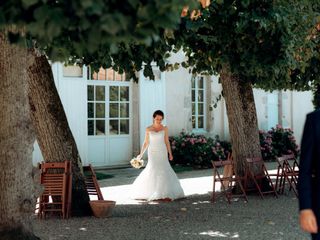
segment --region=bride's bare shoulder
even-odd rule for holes
[[[152,131],[153,127],[151,126],[153,125],[149,126],[146,128],[146,132]]]

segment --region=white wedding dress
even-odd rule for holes
[[[148,162],[146,167],[140,174],[136,179],[132,185],[131,194],[132,199],[142,199],[150,201],[153,200],[169,198],[173,200],[184,197],[184,192],[176,175],[169,163],[167,151],[164,139],[164,130],[158,132],[152,131],[149,132]]]

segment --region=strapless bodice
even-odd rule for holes
[[[157,132],[155,131],[150,131],[149,134],[149,150],[156,151],[164,150],[166,147],[164,139],[164,135],[165,131],[163,130]]]

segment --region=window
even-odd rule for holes
[[[105,120],[106,116],[105,109],[105,86],[93,85],[89,85],[87,86],[88,106],[88,135],[105,135]]]
[[[124,135],[129,134],[129,122],[130,117],[129,106],[129,86],[88,85],[87,88],[88,120],[88,136],[99,135],[104,135],[108,134],[113,135]],[[106,88],[109,88],[109,99],[106,99]],[[106,106],[109,107],[109,116],[107,116],[106,110]],[[110,126],[106,129],[106,125]]]
[[[99,80],[118,81],[127,81],[126,78],[125,73],[121,74],[117,72],[111,68],[106,69],[102,68],[100,68],[98,72],[92,72],[90,67],[86,68],[88,69],[87,76],[88,80]]]
[[[204,77],[196,76],[198,77],[192,77],[192,91],[191,95],[192,99],[192,128],[196,130],[197,129],[204,129],[205,123],[205,84]]]
[[[109,133],[110,135],[129,134],[129,87],[127,86],[110,86],[109,89],[109,122],[110,120],[109,127]]]

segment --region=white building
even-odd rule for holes
[[[217,102],[217,108],[212,108],[217,98],[221,93],[221,87],[216,76],[192,76],[187,69],[181,68],[177,71],[161,73],[158,69],[154,69],[156,80],[151,82],[140,73],[138,84],[126,80],[120,75],[111,70],[102,70],[97,74],[92,74],[87,67],[80,68],[75,66],[66,67],[62,64],[56,62],[52,67],[56,85],[66,113],[70,127],[75,138],[82,161],[84,165],[91,164],[96,167],[127,165],[130,159],[139,152],[140,145],[143,141],[145,128],[152,123],[152,113],[159,108],[165,113],[164,123],[168,126],[170,135],[178,135],[182,129],[211,136],[219,135],[221,139],[229,139],[228,126],[225,104],[223,99]],[[271,93],[255,89],[254,93],[258,118],[259,128],[266,130],[278,124],[293,129],[296,139],[300,143],[306,113],[313,110],[312,101],[312,94],[308,92],[276,91]],[[37,162],[43,160],[37,143],[34,148],[33,161]],[[180,60],[181,56],[177,55],[170,61],[175,62]]]

